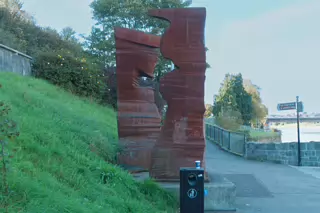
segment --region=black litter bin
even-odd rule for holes
[[[180,213],[204,213],[204,169],[200,167],[200,163],[198,160],[196,163],[196,168],[180,168]]]

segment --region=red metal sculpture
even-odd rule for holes
[[[161,118],[154,100],[154,89],[151,87],[139,87],[139,81],[141,77],[153,78],[153,74],[158,58],[158,54],[157,49],[160,45],[160,37],[133,30],[122,28],[115,28],[116,48],[116,59],[117,67],[116,72],[118,100],[118,127],[119,141],[120,145],[123,149],[122,153],[118,157],[119,164],[124,164],[130,166],[140,167],[146,169],[150,169],[151,155],[151,150],[160,133],[160,128]]]
[[[205,111],[204,98],[204,88],[206,64],[206,57],[204,41],[204,32],[206,13],[205,8],[183,8],[179,9],[157,9],[149,11],[149,15],[163,19],[168,20],[171,24],[163,36],[160,49],[164,57],[172,60],[177,68],[173,71],[165,75],[160,81],[160,91],[168,105],[165,122],[161,130],[161,134],[155,145],[152,155],[152,167],[150,173],[152,177],[160,181],[179,180],[179,171],[180,167],[195,167],[194,161],[199,160],[203,161],[202,166],[205,167],[204,162],[205,142],[203,132],[203,116]]]

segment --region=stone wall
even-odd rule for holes
[[[0,72],[6,71],[7,72],[12,72],[20,74],[26,76],[31,75],[31,62],[32,58],[31,57],[11,48],[4,45],[0,44]]]
[[[245,146],[245,155],[244,157],[248,159],[252,159],[264,161],[269,161],[277,163],[293,165],[297,166],[298,152],[298,146],[297,142],[285,143],[271,143],[251,142],[247,142]],[[302,166],[311,166],[320,167],[320,142],[309,142],[307,143],[301,143],[301,162]]]
[[[249,141],[262,142],[267,143],[282,142],[282,138],[281,135],[277,135],[279,136],[269,137],[260,137],[252,138],[248,138]]]
[[[211,124],[205,119],[204,121],[205,125],[205,132],[206,140],[215,143],[219,146],[226,151],[248,159],[273,162],[281,164],[285,164],[297,166],[298,164],[298,146],[297,142],[286,143],[278,142],[252,142],[248,141],[246,137],[242,134],[237,133],[233,133],[223,129]],[[320,167],[320,142],[309,142],[305,143],[301,143],[301,165],[304,166]]]

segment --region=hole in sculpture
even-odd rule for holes
[[[143,71],[139,71],[138,80],[137,78],[138,84],[141,87],[153,87],[153,81],[152,77],[148,75],[144,72]]]
[[[171,61],[170,72],[171,70],[171,72],[175,70],[179,70],[180,68],[175,64]]]

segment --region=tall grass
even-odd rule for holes
[[[0,83],[3,87],[0,91],[0,98],[12,107],[12,118],[18,123],[20,130],[20,136],[11,146],[12,157],[8,173],[9,197],[9,213],[91,213],[100,212],[114,213],[175,212],[177,205],[176,199],[161,189],[152,181],[137,183],[130,174],[113,165],[117,151],[117,133],[116,114],[113,110],[74,96],[43,81],[34,79],[30,77],[23,77],[10,73],[0,72]],[[0,212],[2,212],[4,201],[3,195],[0,199]],[[4,189],[0,186],[1,194]]]

